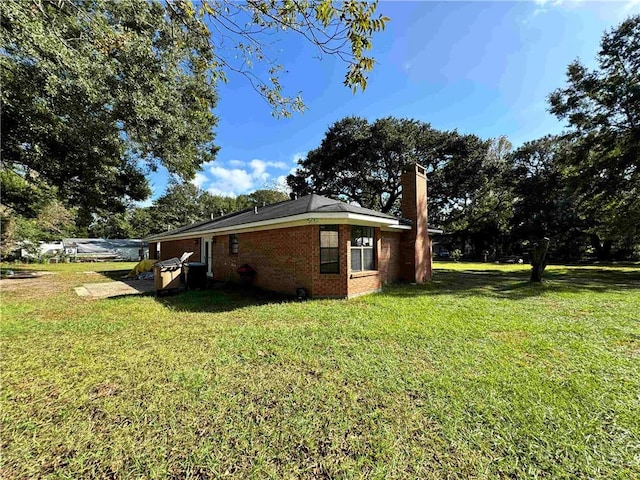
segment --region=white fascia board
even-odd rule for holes
[[[409,225],[399,224],[395,224],[397,225],[389,225],[385,227],[381,227],[383,231],[390,231],[407,230],[411,230],[412,227]]]
[[[194,232],[187,232],[165,237],[158,236],[154,241],[160,242],[165,241],[202,237],[210,235],[220,235],[234,233],[242,233],[250,231],[258,231],[307,225],[334,224],[349,224],[370,226],[389,227],[404,229],[405,226],[399,224],[398,220],[353,213],[349,212],[329,212],[321,213],[313,212],[285,217],[261,221],[226,227],[216,228]]]

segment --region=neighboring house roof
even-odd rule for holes
[[[120,256],[120,250],[127,249],[138,249],[144,246],[143,241],[139,239],[113,239],[91,238],[67,238],[62,240],[62,243],[65,248],[75,248],[78,254],[96,255],[105,256]]]
[[[103,244],[107,244],[121,248],[140,248],[144,242],[142,239],[115,239],[93,238],[66,238],[62,240],[63,246],[73,246],[87,244],[94,244],[98,245]]]
[[[210,220],[203,221],[188,225],[163,233],[150,236],[144,239],[150,241],[171,238],[186,238],[195,235],[220,231],[262,226],[314,218],[342,219],[349,219],[367,221],[401,229],[411,228],[402,223],[400,218],[373,210],[350,204],[315,194],[311,194],[294,200],[289,200],[261,207],[248,209],[233,213]]]

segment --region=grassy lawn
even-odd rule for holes
[[[55,272],[36,279],[2,281],[1,478],[554,478],[640,478],[640,267],[549,267],[544,285],[529,285],[527,265],[438,264],[433,283],[423,286],[393,286],[381,293],[347,301],[312,301],[301,303],[268,303],[238,293],[219,291],[191,292],[159,299],[149,296],[94,300],[77,297],[72,287],[93,281],[109,281],[119,274],[87,274],[83,270],[108,271],[130,268],[127,264],[52,265],[31,267]]]

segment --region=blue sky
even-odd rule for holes
[[[385,31],[375,36],[372,54],[378,63],[370,76],[366,91],[355,94],[342,85],[346,65],[332,57],[317,58],[317,50],[286,34],[272,49],[289,73],[281,77],[287,94],[301,92],[308,110],[289,119],[272,117],[270,108],[242,77],[230,75],[229,82],[219,87],[220,100],[215,112],[219,119],[216,142],[221,148],[216,160],[203,166],[193,183],[214,194],[237,195],[272,186],[294,169],[298,158],[318,146],[330,124],[348,115],[358,115],[372,120],[387,116],[412,118],[431,123],[434,128],[473,133],[485,138],[506,135],[516,147],[526,141],[562,131],[562,124],[546,111],[546,96],[564,83],[566,66],[576,58],[593,67],[602,32],[617,25],[630,14],[640,13],[640,0],[598,2],[559,0],[540,0],[527,2],[434,2],[430,1],[412,2],[380,1],[378,11],[391,19]],[[167,173],[160,171],[149,176],[155,198],[163,193],[167,182]]]

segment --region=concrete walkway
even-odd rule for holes
[[[123,281],[105,282],[84,284],[80,287],[75,288],[76,293],[81,296],[99,299],[126,295],[130,295],[150,293],[155,291],[154,280],[125,280]]]

